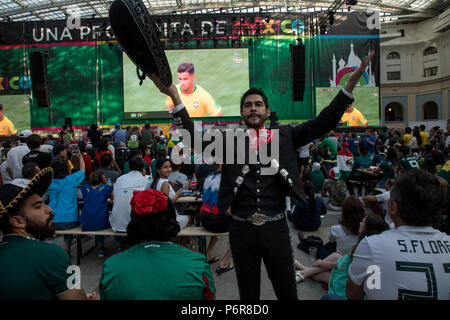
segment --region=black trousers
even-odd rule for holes
[[[235,266],[240,297],[241,300],[260,300],[261,268],[261,261],[263,260],[276,295],[279,300],[297,300],[297,289],[295,279],[295,272],[293,262],[293,255],[288,226],[285,219],[273,222],[269,222],[261,226],[256,226],[249,222],[232,220],[229,232],[230,246]]]

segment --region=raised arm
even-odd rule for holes
[[[301,146],[323,135],[336,127],[349,104],[350,104],[354,101],[352,94],[354,88],[363,74],[367,66],[375,54],[375,51],[371,51],[369,55],[364,58],[361,64],[350,76],[345,86],[332,101],[329,106],[324,109],[316,118],[294,128],[292,134],[294,143],[296,148]]]

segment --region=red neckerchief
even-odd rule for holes
[[[250,150],[252,151],[256,150],[259,150],[260,146],[261,143],[267,144],[272,140],[274,136],[274,132],[269,129],[257,129],[255,134],[255,130],[252,130],[250,134],[249,133],[250,139]]]

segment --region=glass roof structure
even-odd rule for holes
[[[422,20],[436,16],[450,6],[450,0],[359,0],[355,6],[348,7],[343,0],[299,0],[295,1],[285,0],[275,1],[257,0],[143,0],[151,14],[197,14],[220,13],[257,13],[286,12],[306,12],[325,11],[333,5],[339,4],[338,11],[360,11],[373,10],[380,11],[381,22],[386,22],[398,20]],[[108,17],[108,11],[112,0],[97,0],[93,1],[79,0],[0,0],[0,22],[19,21],[62,20],[76,12],[80,17],[91,18]]]

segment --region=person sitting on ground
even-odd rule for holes
[[[142,159],[143,159],[142,151],[140,149],[134,148],[136,149],[131,149],[129,153],[129,160],[124,163],[123,170],[123,174],[127,174],[130,170],[130,159],[135,158],[133,157],[138,157]],[[144,166],[146,174],[154,176],[155,175],[150,172],[150,168],[148,164],[144,160]]]
[[[24,188],[30,181],[40,170],[39,165],[38,167],[37,163],[32,162],[28,162],[23,166],[22,171],[22,178],[17,178],[11,181],[10,183],[19,187]]]
[[[50,166],[50,163],[52,159],[51,155],[49,153],[40,151],[42,140],[40,136],[36,134],[31,134],[27,139],[27,145],[30,150],[31,151],[22,158],[22,164],[24,165],[29,162],[33,162],[37,164],[40,169],[43,169]]]
[[[222,164],[216,165],[216,172],[212,173],[205,179],[202,194],[203,203],[200,209],[200,218],[202,226],[208,231],[216,233],[223,233],[228,232],[231,221],[231,217],[230,212],[220,212],[217,206],[218,198],[218,194],[220,186]],[[220,260],[214,256],[214,249],[218,239],[218,236],[212,236],[207,248],[207,260],[209,264],[219,262],[216,272],[220,274],[234,269],[234,264],[230,262],[231,256],[231,252],[229,247],[225,254]]]
[[[439,220],[443,206],[444,193],[437,177],[422,170],[414,168],[401,176],[397,179],[390,193],[389,208],[389,214],[396,228],[371,237],[367,237],[360,241],[353,254],[353,258],[349,268],[346,295],[349,300],[361,300],[365,297],[369,300],[441,299],[448,300],[450,289],[450,275],[448,268],[450,249],[445,244],[450,243],[450,236],[433,228],[432,225]],[[382,285],[374,285],[373,276],[374,272],[367,272],[371,266],[377,266],[377,283]]]
[[[165,195],[166,195],[175,205],[182,192],[182,189],[179,189],[176,193],[170,184],[168,179],[172,171],[171,165],[171,161],[168,159],[161,158],[156,161],[156,175],[153,180],[151,187],[153,190],[160,191]],[[182,230],[189,222],[189,216],[185,215],[179,215],[177,211],[177,216],[176,218]]]
[[[78,225],[78,212],[77,189],[80,184],[85,180],[85,164],[82,156],[78,155],[80,170],[72,174],[71,172],[66,158],[59,156],[54,157],[50,165],[52,168],[54,173],[54,177],[50,186],[48,189],[49,205],[53,210],[55,226],[57,230],[66,230],[74,228]],[[66,253],[68,254],[72,240],[72,235],[64,235],[66,248],[65,246]]]
[[[342,255],[347,254],[356,243],[359,232],[359,224],[365,216],[365,212],[361,202],[358,198],[350,196],[343,201],[342,206],[342,212],[339,223],[340,224],[334,225],[330,228],[330,232],[329,243],[336,243],[336,252]]]
[[[0,244],[0,300],[87,300],[86,294],[79,284],[71,282],[72,273],[68,272],[72,264],[68,257],[58,245],[43,240],[54,237],[55,231],[52,209],[46,205],[42,198],[52,180],[52,168],[45,168],[32,178],[25,188],[10,184],[0,185],[0,230],[3,234],[3,238]]]
[[[312,169],[310,173],[311,182],[312,182],[314,189],[314,193],[321,193],[325,180],[324,176],[321,170],[321,166],[319,162],[316,162],[312,163]]]
[[[390,191],[394,183],[395,179],[388,179],[385,184],[385,191],[379,194],[375,195],[370,195],[363,197],[363,201],[368,204],[372,211],[373,212],[383,218],[384,218],[385,222],[389,225],[390,229],[394,229],[394,225],[388,213],[388,202],[390,198]]]
[[[109,199],[114,200],[113,191],[113,187],[107,184],[106,177],[104,173],[100,171],[91,172],[89,179],[89,184],[86,184],[81,187],[81,191],[83,196],[83,207],[79,221],[82,227],[82,231],[97,231],[110,228],[109,218],[108,201]],[[104,257],[104,236],[95,236],[95,243],[98,249],[98,257],[100,258]]]
[[[346,197],[346,193],[347,189],[345,182],[339,178],[339,171],[337,167],[333,167],[329,172],[330,179],[325,180],[322,191],[321,196],[328,199],[327,204],[326,202],[327,209],[333,210],[335,211],[339,211],[343,201]]]
[[[293,223],[298,230],[305,231],[314,231],[318,230],[321,224],[321,217],[327,213],[327,210],[323,200],[320,196],[315,196],[313,184],[307,181],[303,186],[307,202],[305,203],[299,200],[296,201],[295,206],[294,212],[288,215],[289,220]]]
[[[116,183],[117,180],[120,175],[121,174],[117,171],[112,169],[113,162],[113,158],[110,154],[106,153],[107,154],[103,154],[100,158],[100,165],[99,171],[103,173],[108,181],[109,178],[112,184]]]
[[[364,217],[364,210],[361,202],[357,197],[352,196],[345,199],[342,205],[342,212],[339,223],[340,224],[334,225],[330,229],[329,241],[324,245],[319,244],[313,245],[318,248],[318,257],[324,259],[335,251],[341,255],[347,254],[355,244],[358,237],[359,224]],[[298,237],[300,241],[298,248],[303,251],[309,253],[309,248],[311,245],[304,236],[302,232],[298,232]]]
[[[172,202],[161,192],[150,189],[143,191],[134,191],[131,203],[131,220],[127,227],[127,235],[130,248],[123,252],[115,255],[106,260],[103,266],[99,289],[100,298],[106,300],[199,300],[203,299],[214,300],[216,291],[213,278],[205,256],[201,254],[182,247],[172,242],[180,230],[180,226],[177,222],[175,209]]]
[[[369,214],[368,216],[364,217],[359,226],[359,237],[357,243],[348,254],[342,255],[338,253],[334,253],[330,255],[323,260],[319,259],[312,264],[312,267],[307,267],[303,265],[298,261],[295,261],[296,275],[296,281],[301,282],[306,278],[310,278],[328,285],[328,295],[322,298],[325,300],[336,300],[347,299],[345,293],[348,276],[348,271],[352,258],[353,252],[360,241],[366,237],[379,234],[389,229],[386,223],[378,216],[374,214]]]

